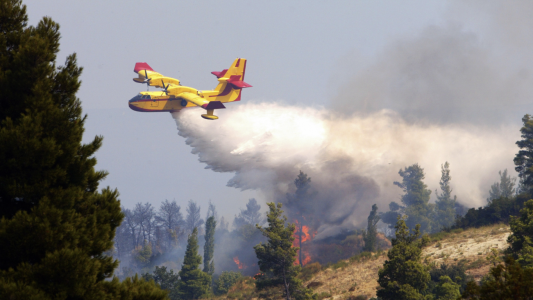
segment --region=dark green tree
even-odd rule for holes
[[[208,294],[211,281],[211,276],[199,269],[199,265],[202,263],[202,259],[198,252],[198,241],[197,239],[198,229],[194,228],[191,235],[189,235],[187,247],[182,268],[179,272],[179,275],[181,280],[179,290],[180,297],[183,299],[198,299]]]
[[[486,199],[489,204],[495,199],[502,198],[510,198],[514,196],[516,191],[515,187],[516,183],[516,178],[512,178],[507,172],[506,168],[503,173],[499,170],[500,182],[495,182],[491,187],[489,191],[489,198]]]
[[[441,177],[440,184],[441,192],[440,194],[436,191],[437,200],[435,204],[435,223],[432,227],[434,232],[439,231],[444,228],[450,228],[454,224],[456,216],[456,212],[455,208],[456,204],[456,196],[451,196],[452,190],[450,184],[451,178],[450,174],[449,163],[445,161],[445,165],[441,165]]]
[[[418,164],[414,164],[399,171],[399,174],[402,178],[402,182],[394,182],[394,184],[403,189],[405,194],[400,198],[405,207],[404,212],[407,217],[406,224],[410,229],[414,229],[416,224],[420,224],[422,232],[431,232],[431,228],[432,224],[431,220],[431,216],[433,212],[433,205],[429,203],[431,190],[427,189],[427,185],[423,182],[424,176],[425,178],[424,171]]]
[[[305,234],[303,230],[304,226],[311,224],[313,215],[313,207],[310,202],[314,194],[311,190],[311,178],[301,171],[294,182],[296,189],[295,194],[287,194],[287,206],[289,210],[291,219],[295,219],[297,242],[300,250],[302,248],[303,237]],[[298,261],[301,267],[303,265],[303,258],[302,251],[298,251]]]
[[[516,155],[514,159],[515,169],[519,174],[521,186],[521,190],[527,191],[532,194],[531,190],[533,186],[533,118],[527,113],[522,119],[523,123],[523,127],[520,129],[522,140],[517,141],[516,143],[520,149]]]
[[[420,237],[420,224],[416,225],[412,233],[410,233],[404,219],[399,217],[395,227],[396,231],[396,236],[392,241],[393,248],[389,250],[388,255],[389,259],[385,261],[383,268],[379,270],[378,276],[379,276],[378,282],[380,287],[377,292],[377,296],[384,300],[391,300],[400,299],[405,300],[409,299],[418,300],[424,299],[422,293],[426,288],[430,280],[430,275],[421,262],[421,257],[422,247],[426,245],[428,240],[426,236],[419,241],[416,240]]]
[[[294,263],[298,248],[292,246],[294,240],[293,233],[295,228],[294,224],[286,224],[287,218],[283,215],[282,204],[267,203],[269,210],[267,217],[268,227],[263,228],[258,225],[256,226],[268,240],[266,244],[260,243],[254,247],[258,259],[258,263],[261,273],[255,277],[257,290],[260,290],[268,287],[281,286],[283,291],[283,295],[287,300],[294,299],[308,299],[312,297],[311,291],[303,287],[301,282],[297,277],[301,268],[299,265],[295,266]]]
[[[214,216],[207,217],[205,238],[204,253],[204,266],[203,271],[211,276],[214,274],[214,262],[213,260],[215,243],[215,239],[216,221]]]
[[[377,212],[378,209],[377,204],[374,204],[368,218],[367,230],[363,233],[363,237],[365,244],[363,250],[366,251],[373,252],[377,250],[377,223],[379,222],[380,218]]]
[[[533,268],[522,268],[519,263],[514,260],[511,256],[507,256],[504,264],[499,264],[491,268],[490,275],[480,286],[473,281],[469,282],[466,289],[462,295],[462,299],[497,300],[511,299],[516,300],[524,299],[529,300],[533,299]]]
[[[393,229],[394,228],[397,221],[398,217],[402,215],[404,208],[397,203],[393,201],[389,203],[389,211],[384,213],[380,213],[380,217],[382,222],[386,224],[390,224],[387,226],[391,229]]]
[[[172,270],[167,270],[167,267],[163,266],[162,267],[156,266],[153,274],[147,273],[142,276],[147,282],[152,280],[157,284],[164,290],[168,292],[168,298],[171,300],[180,300],[179,293],[179,285],[180,281],[179,279],[179,275]]]
[[[78,66],[75,54],[69,55],[63,66],[56,66],[56,57],[60,44],[59,25],[46,16],[34,27],[27,24],[26,6],[19,0],[0,0],[0,227],[0,299],[131,299],[144,296],[148,299],[164,299],[166,294],[153,284],[133,279],[120,283],[117,279],[109,280],[118,262],[104,253],[112,248],[115,231],[123,219],[117,191],[107,188],[99,190],[99,182],[105,178],[107,172],[95,170],[96,160],[93,156],[102,144],[102,137],[96,137],[87,144],[81,144],[86,116],[82,116],[81,101],[75,96],[79,88],[82,68]]]
[[[512,233],[508,238],[508,242],[510,245],[507,251],[510,254],[524,267],[533,268],[533,199],[527,201],[524,206],[520,211],[520,217],[511,217],[510,225]]]
[[[451,280],[451,278],[447,276],[441,276],[438,285],[434,288],[433,293],[435,296],[435,300],[455,300],[461,296],[460,289],[460,285]]]

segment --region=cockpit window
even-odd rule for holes
[[[151,96],[149,95],[144,95],[140,98],[143,99],[151,99]]]

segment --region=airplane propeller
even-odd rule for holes
[[[163,79],[161,79],[161,80],[163,87],[163,92],[165,92],[168,96],[168,90],[167,90],[170,85],[170,83],[166,85],[165,86]]]
[[[145,70],[145,77],[144,81],[147,85],[147,92],[149,89],[149,87],[151,79],[152,78],[148,78],[147,72],[145,68],[144,72]]]

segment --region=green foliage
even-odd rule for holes
[[[179,275],[181,279],[179,290],[180,297],[183,299],[197,299],[209,293],[209,288],[211,281],[211,276],[203,272],[199,269],[199,265],[202,263],[202,259],[198,252],[198,245],[197,236],[198,232],[197,228],[194,228],[191,235],[189,235],[187,247],[182,268],[179,272]]]
[[[136,279],[123,281],[110,280],[118,262],[104,253],[112,249],[115,230],[123,219],[117,192],[108,188],[99,190],[99,183],[108,173],[95,170],[96,160],[93,156],[102,144],[102,137],[96,137],[87,144],[82,144],[85,118],[82,114],[81,104],[76,95],[81,83],[79,79],[82,71],[74,54],[67,56],[64,66],[56,66],[56,56],[59,50],[60,40],[59,25],[46,16],[35,27],[27,25],[26,7],[18,0],[0,0],[0,214],[0,299],[165,299],[165,293],[152,284]]]
[[[421,292],[425,290],[430,279],[429,273],[421,263],[421,249],[427,243],[427,239],[423,238],[421,242],[416,241],[420,236],[420,224],[416,225],[413,233],[409,233],[409,230],[403,218],[399,218],[395,227],[396,231],[396,237],[392,241],[393,248],[389,250],[388,255],[389,260],[385,261],[383,268],[379,270],[379,277],[378,282],[381,288],[377,292],[378,297],[384,300],[393,299],[423,299]]]
[[[529,114],[527,114],[522,118],[523,126],[520,130],[522,139],[516,142],[520,150],[516,155],[514,159],[515,169],[519,174],[521,181],[522,189],[529,192],[531,195],[533,184],[533,120]]]
[[[237,272],[229,271],[224,271],[214,282],[214,291],[215,295],[222,295],[227,294],[230,288],[242,278],[242,277],[241,273]]]
[[[504,223],[508,224],[511,220],[511,216],[517,216],[524,205],[525,202],[531,198],[530,194],[524,193],[511,198],[500,198],[492,200],[490,204],[485,207],[480,207],[477,209],[473,208],[469,210],[466,215],[460,218],[456,219],[455,228],[462,228],[464,229],[472,227],[479,227],[493,224]]]
[[[434,288],[433,293],[435,296],[435,300],[454,300],[462,296],[459,289],[460,285],[454,282],[447,276],[441,276],[438,285]]]
[[[365,244],[363,251],[373,252],[377,250],[377,224],[381,218],[377,213],[378,208],[376,204],[374,204],[368,218],[368,223],[366,232],[363,232],[363,237]]]
[[[180,282],[179,279],[179,275],[174,273],[173,270],[168,270],[168,272],[166,267],[160,267],[156,266],[155,271],[151,274],[147,273],[142,276],[146,281],[153,281],[157,284],[164,290],[168,292],[168,298],[171,300],[180,300],[179,293],[179,286]]]
[[[140,269],[146,268],[149,266],[151,257],[152,257],[152,248],[150,244],[145,242],[144,246],[140,247],[139,245],[135,251],[134,260]]]
[[[167,299],[167,291],[162,290],[152,281],[146,281],[136,275],[132,278],[127,278],[120,283],[116,277],[110,282],[106,282],[106,284],[111,291],[111,287],[116,287],[113,295],[106,299],[134,300],[158,300]],[[97,299],[104,299],[103,297],[101,298],[94,298]],[[82,299],[90,299],[86,297]]]
[[[401,216],[401,212],[403,211],[404,207],[401,206],[397,203],[393,201],[389,203],[389,207],[390,211],[384,213],[380,213],[380,217],[383,223],[388,224],[390,225],[388,227],[392,229],[395,225],[399,216]]]
[[[465,273],[466,267],[464,263],[460,263],[456,265],[449,265],[443,264],[438,268],[430,270],[431,281],[429,284],[428,290],[433,291],[440,281],[441,277],[445,276],[451,279],[454,283],[458,285],[458,288],[460,292],[464,291],[468,282],[472,278]]]
[[[204,267],[203,271],[211,276],[214,274],[214,264],[213,257],[214,253],[215,239],[216,221],[214,216],[212,216],[207,219],[206,224],[205,242],[204,249]]]
[[[455,211],[456,201],[456,196],[453,197],[451,196],[452,190],[450,186],[451,177],[450,174],[449,163],[445,161],[445,165],[441,165],[441,177],[440,184],[441,192],[440,194],[436,191],[437,200],[435,204],[435,217],[433,229],[434,232],[438,231],[444,228],[450,228],[454,223],[456,215],[456,209]]]
[[[425,176],[422,168],[418,164],[414,164],[399,171],[399,174],[402,178],[402,182],[394,182],[394,184],[400,187],[405,194],[400,198],[405,207],[404,212],[407,217],[406,223],[409,228],[414,229],[416,224],[420,224],[421,232],[431,232],[431,217],[433,209],[433,205],[429,203],[431,190],[427,189],[427,185],[423,181]]]
[[[465,291],[462,295],[462,299],[480,299],[487,300],[518,299],[531,299],[533,292],[533,268],[527,268],[523,269],[510,255],[505,260],[505,264],[500,264],[491,268],[490,273],[483,282],[481,286],[472,281],[469,282]]]
[[[511,219],[510,225],[512,233],[508,238],[508,242],[510,245],[508,253],[512,254],[523,267],[533,268],[533,199],[526,201],[523,209],[520,212],[520,217]]]
[[[267,214],[268,227],[264,228],[256,226],[267,239],[267,244],[260,243],[254,247],[258,261],[261,274],[256,275],[256,285],[258,290],[276,286],[281,286],[283,291],[283,295],[287,300],[292,299],[308,299],[312,297],[310,290],[303,287],[301,282],[297,277],[301,267],[294,265],[295,258],[298,248],[291,246],[294,240],[293,233],[295,228],[294,224],[285,225],[287,218],[283,215],[282,204],[268,203],[269,211]]]

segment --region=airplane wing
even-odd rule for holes
[[[138,74],[138,78],[133,78],[133,81],[140,83],[145,83],[149,86],[152,86],[162,88],[168,88],[170,83],[171,86],[180,85],[180,81],[178,79],[167,77],[155,71],[145,62],[137,62],[134,68],[134,72]]]

